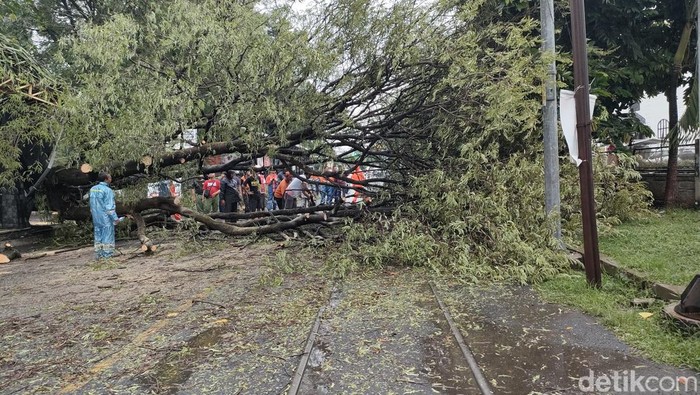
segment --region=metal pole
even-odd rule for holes
[[[697,85],[697,90],[698,100],[697,104],[698,122],[698,128],[695,130],[700,130],[700,0],[698,0],[696,7],[696,33],[697,37],[696,48],[696,71],[695,82]]]
[[[592,165],[591,139],[592,129],[589,96],[588,65],[586,35],[584,0],[570,0],[575,88],[575,94],[579,156],[583,161],[579,168],[584,245],[584,262],[588,283],[598,288],[601,284],[601,276],[596,219]]]
[[[560,199],[559,156],[557,119],[556,72],[555,52],[554,11],[553,0],[540,0],[540,7],[542,38],[542,53],[550,58],[547,65],[547,78],[545,82],[545,93],[543,107],[544,153],[545,199],[545,210],[548,215],[555,220],[554,227],[554,234],[557,240],[561,241]]]

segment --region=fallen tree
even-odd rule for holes
[[[494,278],[523,282],[551,277],[568,264],[558,251],[543,207],[542,148],[539,120],[543,65],[536,22],[526,17],[504,18],[499,1],[418,3],[408,0],[390,2],[328,2],[310,14],[310,24],[301,26],[288,19],[288,9],[267,12],[233,2],[175,0],[145,4],[139,15],[119,15],[97,26],[88,24],[64,48],[77,84],[68,92],[62,168],[55,168],[46,178],[49,205],[67,219],[90,220],[85,197],[99,169],[113,172],[114,186],[133,196],[117,206],[118,215],[134,215],[139,238],[148,252],[147,219],[179,213],[206,228],[230,235],[274,234],[309,225],[336,225],[345,217],[360,217],[375,210],[393,213],[356,227],[344,227],[333,263],[349,261],[370,265],[399,264],[447,268],[471,279]],[[182,178],[231,169],[243,169],[268,156],[271,167],[319,177],[315,183],[362,190],[379,207],[323,207],[285,212],[205,215],[168,198],[142,199],[146,182]],[[596,201],[609,222],[623,213],[642,212],[646,202],[641,187],[635,187],[631,165],[619,169],[601,168],[599,188],[606,188]],[[579,218],[576,193],[566,187],[576,184],[564,168],[562,184],[562,219],[571,238]],[[196,129],[198,139],[184,149],[184,131]],[[367,173],[365,178],[352,176],[358,167]],[[231,153],[226,160],[217,155]]]
[[[218,231],[226,235],[235,236],[262,235],[282,232],[311,224],[321,224],[330,226],[342,223],[344,218],[358,219],[376,213],[389,214],[393,211],[393,207],[370,207],[363,205],[351,205],[319,206],[304,208],[244,213],[219,213],[205,214],[181,205],[178,198],[155,197],[140,200],[132,203],[117,203],[117,216],[132,218],[136,228],[136,235],[141,243],[143,252],[149,254],[157,251],[157,246],[147,235],[147,226],[152,225],[161,225],[163,216],[178,214],[195,221],[209,230]],[[66,219],[81,221],[89,221],[91,216],[89,207],[83,206],[74,208],[64,214]],[[154,220],[147,222],[143,213],[148,213],[148,217]]]

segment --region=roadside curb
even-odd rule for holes
[[[610,257],[600,254],[600,261],[602,269],[606,274],[626,279],[634,283],[638,288],[650,290],[657,298],[667,301],[671,301],[680,300],[681,295],[685,287],[660,283],[650,280],[643,274],[633,269],[629,269],[624,267]],[[567,246],[567,248],[572,254],[569,256],[580,263],[580,265],[571,265],[577,269],[583,269],[583,250],[577,247]]]

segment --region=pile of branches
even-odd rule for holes
[[[170,216],[176,214],[196,221],[205,229],[211,231],[217,231],[230,236],[243,236],[276,234],[285,239],[290,238],[283,232],[294,229],[301,229],[302,233],[314,238],[325,238],[320,234],[322,228],[345,223],[346,219],[358,220],[375,213],[391,213],[392,207],[369,207],[363,204],[359,205],[328,205],[300,208],[242,213],[217,213],[205,214],[181,205],[178,198],[155,197],[141,200],[133,204],[118,204],[117,211],[118,216],[132,218],[135,224],[138,237],[142,244],[142,250],[147,253],[155,252],[157,247],[147,235],[147,227],[153,225],[163,225],[163,216]],[[90,215],[89,208],[83,207],[72,211],[69,215],[81,220],[87,220]],[[307,225],[316,225],[312,233],[303,228]]]

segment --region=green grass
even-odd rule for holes
[[[587,286],[584,273],[572,272],[560,275],[556,278],[535,286],[545,300],[572,306],[592,315],[599,317],[600,322],[615,332],[621,340],[639,350],[641,354],[655,361],[681,367],[689,367],[700,372],[700,332],[693,335],[682,332],[670,324],[661,313],[664,303],[660,301],[645,309],[632,308],[629,302],[636,297],[645,297],[650,296],[620,279],[604,276],[602,289],[597,290]],[[644,319],[639,315],[640,311],[655,313],[651,318]]]
[[[700,274],[700,211],[690,210],[675,210],[666,212],[660,212],[658,216],[639,221],[628,222],[618,226],[614,235],[605,236],[600,238],[600,252],[611,257],[625,267],[635,269],[641,272],[651,280],[664,283],[686,286],[696,274]]]

